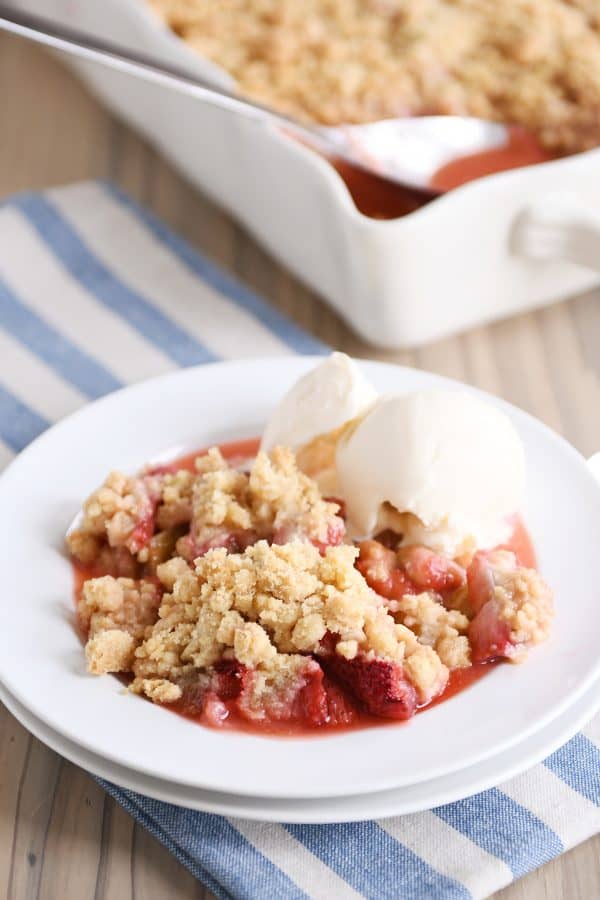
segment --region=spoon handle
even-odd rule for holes
[[[293,132],[318,149],[323,149],[335,152],[334,144],[316,130],[304,125],[257,102],[241,98],[232,92],[180,67],[138,52],[115,45],[108,41],[53,22],[45,18],[19,11],[14,8],[0,2],[0,29],[87,61],[98,63],[105,66],[201,99],[211,104],[231,111],[258,122],[275,124]]]

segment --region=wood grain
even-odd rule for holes
[[[111,177],[209,256],[236,272],[239,277],[306,329],[333,346],[353,354],[422,367],[478,385],[520,405],[566,435],[586,455],[600,448],[600,297],[596,291],[544,310],[408,352],[397,353],[370,348],[310,291],[296,281],[220,210],[190,187],[136,135],[112,118],[54,58],[16,39],[0,36],[0,198],[15,191],[35,189],[85,178]],[[201,898],[210,896],[174,858],[100,789],[93,779],[37,742],[1,707],[0,712],[0,900],[145,900]],[[600,895],[600,837],[578,847],[494,896],[503,900],[589,900]]]

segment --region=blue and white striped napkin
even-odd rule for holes
[[[110,184],[85,183],[9,199],[0,208],[0,467],[54,421],[88,401],[131,382],[174,369],[221,358],[315,352],[325,349],[237,282],[194,251]],[[220,897],[345,898],[482,898],[600,830],[600,717],[542,764],[501,787],[431,811],[375,822],[329,826],[267,825],[185,810],[106,784],[105,789],[174,853],[194,874]]]

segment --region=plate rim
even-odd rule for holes
[[[433,799],[404,801],[398,796],[398,806],[384,808],[372,815],[366,814],[362,804],[392,795],[401,795],[407,788],[400,787],[385,791],[327,798],[281,799],[230,794],[202,788],[190,788],[198,797],[191,797],[193,804],[185,803],[182,797],[171,792],[174,783],[115,764],[67,739],[24,708],[0,682],[0,701],[25,729],[46,746],[93,776],[127,790],[184,808],[206,813],[236,817],[259,822],[294,824],[330,824],[351,823],[414,814],[462,800],[481,792],[500,786],[539,764],[563,746],[585,727],[600,711],[600,677],[576,703],[542,729],[510,748],[464,769],[407,787],[425,790],[433,783],[439,783],[460,775],[474,778],[468,788],[448,788]],[[540,739],[541,732],[555,729],[559,732],[542,745],[511,764],[502,767],[501,759],[517,751],[524,745]],[[500,764],[501,772],[475,777],[473,771],[495,763]],[[342,802],[346,809],[341,816],[322,811]],[[306,804],[314,810],[294,809],[294,804]],[[243,805],[258,800],[261,806]],[[176,785],[186,791],[191,790],[188,785]],[[579,705],[585,707],[574,714],[574,707]],[[117,777],[111,768],[116,765]],[[279,805],[269,809],[274,802]],[[285,812],[285,804],[291,804]],[[569,725],[563,722],[568,717]]]

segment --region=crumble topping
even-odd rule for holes
[[[131,689],[138,693],[143,693],[155,703],[164,704],[174,703],[181,699],[183,693],[180,686],[166,679],[157,678],[153,679],[138,679]]]
[[[136,675],[133,690],[146,693],[144,684],[162,678],[178,684],[196,670],[209,668],[225,657],[258,672],[255,690],[261,692],[276,683],[280,686],[285,678],[295,682],[299,666],[306,666],[306,653],[318,655],[328,652],[321,643],[327,634],[335,637],[333,652],[349,660],[360,657],[379,658],[404,664],[422,702],[440,691],[448,679],[448,669],[431,647],[422,645],[411,630],[396,622],[378,595],[370,589],[353,564],[358,551],[350,546],[329,547],[322,556],[313,545],[298,542],[270,546],[262,540],[241,554],[228,554],[225,549],[213,549],[196,561],[194,571],[171,561],[158,568],[158,576],[171,593],[164,595],[158,614],[158,621],[136,650],[133,671]]]
[[[500,619],[508,624],[510,631],[510,640],[517,646],[527,647],[538,644],[546,640],[549,634],[554,613],[551,593],[547,585],[537,571],[517,566],[514,554],[509,551],[497,551],[490,555],[490,562],[493,566],[494,594],[498,606]]]
[[[362,650],[401,660],[404,653],[404,641],[396,635],[397,626],[380,599],[366,584],[354,566],[357,551],[351,546],[330,547],[323,556],[311,545],[298,542],[270,546],[262,540],[241,554],[229,554],[223,549],[212,550],[196,561],[194,572],[189,569],[174,582],[171,593],[164,596],[159,612],[159,620],[150,636],[136,653],[135,674],[162,673],[166,654],[171,667],[176,653],[174,675],[185,674],[189,665],[197,668],[209,666],[222,657],[226,650],[245,666],[267,665],[278,654],[319,652],[321,641],[327,632],[336,635],[342,642],[354,642],[350,649],[346,643],[342,646],[345,654]],[[161,566],[157,572],[162,580],[164,570]],[[167,583],[172,580],[168,570]]]
[[[83,509],[84,516],[81,528],[70,540],[75,542],[77,548],[77,541],[87,537],[96,538],[106,537],[111,547],[124,547],[134,554],[138,552],[145,542],[143,526],[146,521],[152,518],[157,498],[158,482],[150,476],[140,478],[130,477],[118,472],[111,472],[103,484],[86,502]]]
[[[470,115],[525,126],[553,151],[574,152],[600,144],[600,18],[595,0],[310,0],[228,0],[219,4],[206,0],[148,0],[164,21],[194,49],[229,72],[236,79],[240,92],[300,118],[331,125],[426,114]]]
[[[430,646],[420,646],[405,660],[405,670],[416,689],[419,702],[423,704],[428,702],[442,692],[448,680],[449,672],[438,654]]]
[[[171,473],[165,473],[162,483],[161,503],[158,508],[156,518],[156,524],[159,530],[171,529],[181,525],[189,523],[192,515],[192,495],[194,484],[194,474],[186,470],[181,470]]]
[[[141,566],[151,573],[163,562],[176,555],[191,561],[211,548],[224,546],[231,551],[240,550],[262,538],[281,543],[296,539],[311,541],[321,547],[342,542],[345,529],[336,504],[323,499],[316,484],[297,468],[293,451],[277,446],[270,454],[259,453],[249,474],[229,466],[218,449],[213,448],[195,460],[196,471],[163,472],[150,470],[135,478],[114,471],[84,504],[82,523],[66,538],[71,553],[85,565],[99,564],[114,575],[134,575]]]
[[[534,570],[519,566],[515,555],[512,551],[498,550],[487,553],[476,553],[468,572],[468,605],[472,617],[469,625],[468,634],[474,660],[482,661],[500,656],[521,663],[530,648],[543,641],[548,637],[553,614],[552,593],[542,577]]]
[[[339,531],[341,521],[333,521],[339,509],[338,504],[324,501],[315,482],[298,469],[293,452],[289,448],[277,447],[269,454],[259,453],[250,474],[249,487],[257,520],[273,530],[275,543],[283,543],[299,537],[302,533],[310,535],[317,541],[323,543],[327,542],[332,529]]]
[[[130,670],[133,660],[135,645],[135,638],[125,630],[108,628],[99,632],[88,639],[85,649],[88,670],[93,674],[101,674],[126,671]]]
[[[466,634],[469,624],[468,617],[456,610],[446,610],[439,596],[431,592],[425,592],[417,595],[406,595],[398,602],[398,611],[400,620],[417,635],[420,642],[434,649],[444,664],[451,669],[470,666],[470,646]]]
[[[81,625],[87,632],[86,656],[89,670],[95,674],[126,671],[131,670],[135,648],[143,638],[147,627],[155,622],[162,592],[158,586],[148,581],[137,583],[132,579],[105,576],[85,581],[77,610]]]

